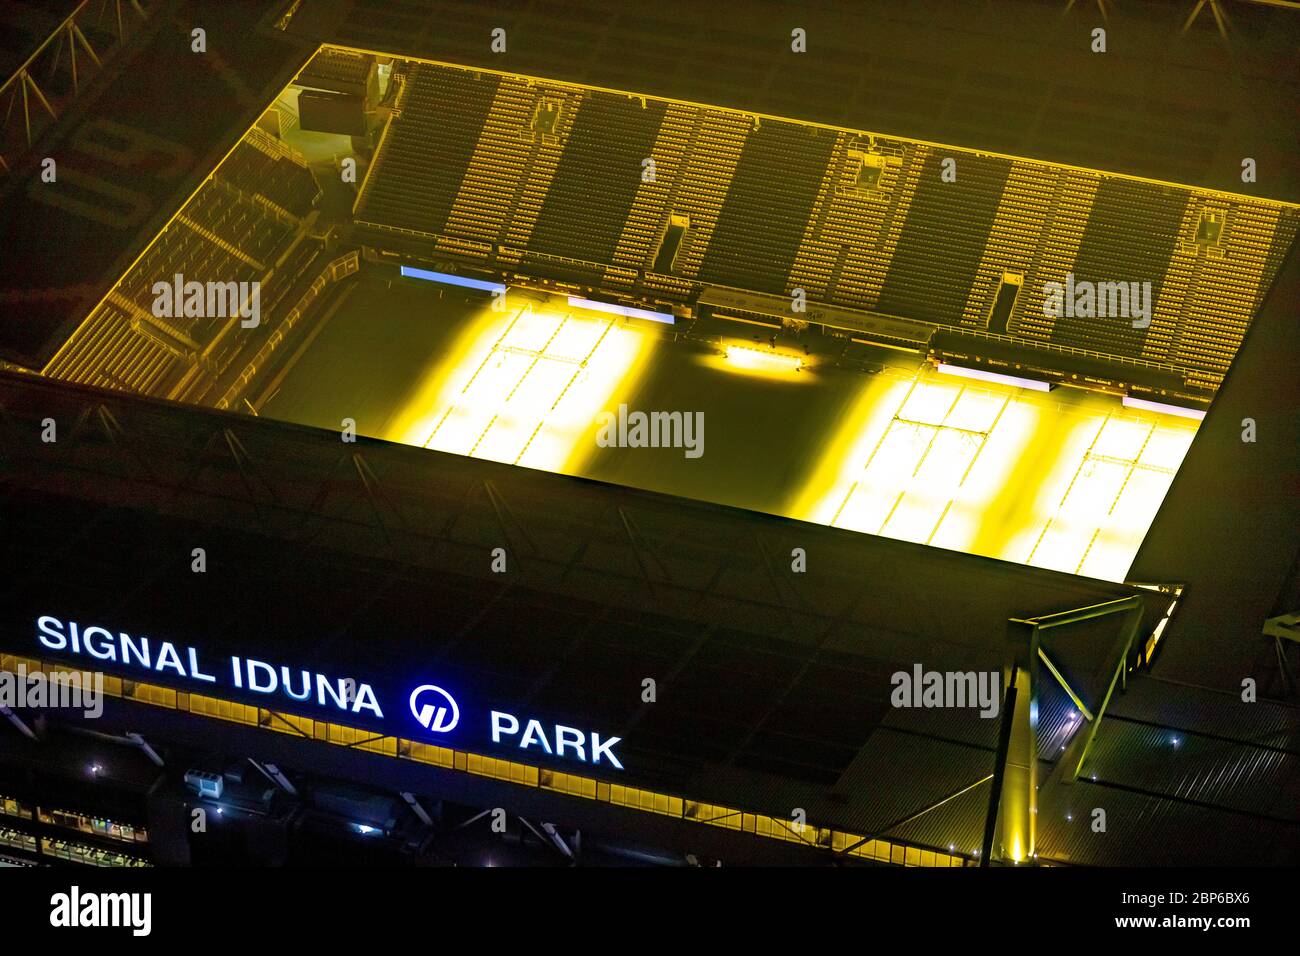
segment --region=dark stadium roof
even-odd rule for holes
[[[1285,693],[1272,640],[1260,633],[1265,619],[1300,608],[1300,455],[1300,395],[1296,371],[1300,366],[1300,246],[1293,247],[1261,309],[1225,383],[1200,428],[1130,569],[1129,580],[1176,580],[1187,584],[1182,612],[1174,618],[1156,673],[1161,677],[1239,692],[1247,676],[1277,695]],[[1248,418],[1255,424],[1256,441],[1242,440]]]
[[[1187,30],[1182,29],[1196,2],[1107,4],[1104,19],[1095,4],[1062,0],[1003,0],[974,4],[953,0],[911,4],[880,0],[798,7],[775,3],[704,4],[691,0],[614,5],[598,0],[536,0],[526,3],[481,3],[474,0],[308,0],[295,12],[287,31],[302,38],[686,100],[1231,191],[1300,202],[1300,133],[1289,118],[1300,95],[1300,76],[1292,67],[1300,19],[1296,10],[1250,2],[1229,3],[1230,37],[1221,39],[1207,8]],[[1239,177],[1243,155],[1258,159],[1259,183],[1245,187]],[[1104,24],[1109,34],[1106,54],[1091,53],[1091,30]],[[807,30],[808,54],[791,53],[791,30]],[[491,30],[507,30],[507,53],[490,51]]]
[[[0,7],[0,79],[7,79],[40,48],[46,40],[77,7],[81,0],[10,0]]]
[[[646,780],[668,792],[784,816],[800,805],[812,822],[967,854],[981,841],[996,723],[949,711],[890,709],[887,675],[916,660],[957,669],[999,669],[1007,620],[1137,594],[1146,602],[1145,636],[1168,600],[1133,588],[751,513],[379,442],[340,445],[336,434],[0,372],[0,526],[5,528],[0,628],[30,632],[32,613],[55,599],[83,616],[155,622],[215,639],[280,640],[333,660],[377,649],[394,664],[423,653],[539,709],[579,708],[624,733]],[[920,187],[906,215],[889,208],[890,253],[872,262],[881,310],[935,323],[977,308],[967,298],[1000,194],[1029,168],[990,151],[1298,203],[1300,144],[1289,117],[1300,83],[1292,69],[1300,13],[1236,3],[1228,42],[1200,23],[1182,35],[1183,5],[1129,5],[1110,14],[1111,52],[1087,53],[1091,10],[1017,0],[931,9],[869,2],[831,29],[827,12],[765,9],[748,18],[668,0],[621,13],[587,0],[492,5],[418,0],[303,0],[286,35],[247,27],[247,10],[216,0],[185,0],[223,53],[192,68],[186,16],[155,19],[0,190],[0,297],[14,319],[0,327],[0,357],[39,369],[182,204],[320,42],[481,66],[481,74],[421,66],[386,156],[411,179],[375,177],[362,204],[373,229],[446,226],[486,119],[528,114],[503,70],[967,147],[957,213]],[[1243,678],[1278,693],[1276,657],[1259,624],[1300,601],[1296,538],[1300,417],[1295,380],[1300,269],[1292,224],[1263,229],[1259,205],[1072,169],[1038,183],[1051,198],[1084,187],[1088,202],[1067,197],[1079,271],[1162,270],[1179,249],[1196,203],[1231,208],[1229,237],[1272,285],[1230,256],[1194,299],[1200,272],[1179,274],[1170,322],[1108,343],[1080,322],[1036,330],[1046,343],[1194,365],[1218,395],[1132,567],[1131,580],[1186,586],[1150,672],[1135,673],[1113,701],[1077,784],[1044,784],[1037,818],[1041,856],[1066,863],[1288,862],[1300,854],[1300,719],[1294,706],[1241,700]],[[816,170],[844,159],[848,136],[765,120],[756,129],[716,110],[575,93],[568,135],[529,228],[491,236],[460,235],[462,262],[518,239],[522,260],[589,259],[575,275],[628,286],[616,246],[636,188],[608,176],[619,157],[638,162],[683,117],[709,124],[732,161],[714,238],[691,263],[701,281],[783,293],[810,220],[838,242]],[[61,170],[135,193],[135,214],[99,221],[40,201],[37,159],[56,154]],[[1073,705],[1046,681],[1039,716],[1040,780],[1050,775]],[[171,143],[114,163],[97,146],[113,124],[165,133]],[[1074,668],[1092,669],[1111,625],[1093,622],[1071,644]],[[665,674],[663,703],[646,710],[631,691],[646,674]],[[797,24],[828,57],[791,61],[787,36]],[[505,585],[487,572],[486,551],[508,547],[514,568]],[[932,178],[937,155],[922,143],[899,169]],[[810,551],[808,575],[785,574],[793,546]],[[420,127],[420,99],[441,106],[436,130]],[[487,52],[493,27],[509,29],[509,55]],[[188,571],[196,541],[209,548],[209,573]],[[45,416],[60,423],[56,445],[36,440]],[[1259,184],[1240,182],[1245,155],[1259,160]],[[435,133],[447,163],[420,166]],[[1096,807],[1108,811],[1106,835],[1088,826]],[[927,238],[941,230],[953,240],[940,257]],[[1258,442],[1239,440],[1245,418],[1258,422]],[[591,693],[593,671],[615,692]],[[186,77],[155,95],[163,75]]]
[[[0,183],[0,295],[7,313],[18,317],[0,326],[0,359],[39,369],[71,330],[108,291],[153,234],[157,232],[313,51],[278,32],[250,29],[248,7],[217,0],[187,0],[181,9],[151,18],[85,90],[75,104]],[[84,203],[40,181],[40,159],[55,157],[61,185],[87,191],[95,202]],[[202,23],[212,55],[197,55],[190,50],[191,24]]]
[[[5,457],[5,628],[21,634],[51,601],[82,619],[127,620],[187,633],[302,648],[345,667],[364,653],[399,662],[415,652],[533,708],[578,713],[620,730],[637,765],[635,782],[701,800],[785,816],[798,805],[818,824],[932,844],[938,834],[978,843],[994,759],[993,724],[966,712],[893,709],[888,703],[889,672],[916,662],[956,669],[1000,669],[1007,618],[1068,609],[1135,592],[1129,587],[525,469],[378,442],[343,445],[333,433],[4,374],[0,379],[0,439]],[[1250,791],[1292,773],[1295,751],[1284,739],[1224,721],[1232,700],[1200,696],[1195,707],[1143,711],[1144,682],[1135,678],[1104,723],[1084,777],[1096,772],[1100,806],[1128,807],[1136,793],[1153,806],[1188,805],[1225,828],[1245,819],[1249,851],[1262,859],[1296,843],[1295,807]],[[1114,845],[1073,842],[1043,818],[1044,855],[1076,862],[1117,861]],[[1046,761],[1071,705],[1048,686],[1040,703],[1041,755]],[[1191,837],[1182,814],[1155,814],[1151,839],[1177,861]],[[1112,627],[1102,619],[1070,639],[1071,666],[1086,673]],[[488,551],[504,544],[517,562],[503,583],[488,571]],[[1295,729],[1294,710],[1260,703],[1259,719]],[[648,673],[661,676],[660,703],[640,705],[638,683]],[[1153,765],[1166,731],[1196,742]],[[1044,807],[1093,792],[1077,785],[1043,792]],[[208,574],[191,574],[188,554],[197,541],[209,550]],[[792,546],[808,550],[809,572],[795,576],[785,570]],[[62,423],[56,445],[34,440],[46,415]],[[1145,634],[1167,601],[1151,592]],[[1237,786],[1179,782],[1227,774]]]
[[[1111,49],[1103,56],[1089,53],[1084,42],[1096,16],[1081,5],[1064,16],[1051,4],[1006,0],[990,5],[945,4],[942,16],[885,1],[847,11],[804,11],[799,15],[819,56],[805,60],[787,52],[791,15],[774,6],[752,8],[744,18],[674,0],[622,12],[585,0],[498,6],[436,0],[309,0],[296,6],[287,34],[248,25],[249,7],[210,0],[187,0],[175,16],[155,18],[82,98],[78,111],[55,126],[0,191],[0,241],[23,254],[5,256],[0,272],[7,303],[23,308],[24,322],[6,324],[0,337],[0,359],[39,368],[59,343],[58,333],[82,318],[292,71],[321,43],[341,43],[802,119],[1289,201],[1300,201],[1300,150],[1295,125],[1284,123],[1300,81],[1287,69],[1300,21],[1294,11],[1247,3],[1233,5],[1231,40],[1222,42],[1205,16],[1184,33],[1182,7],[1125,6],[1110,13]],[[110,224],[32,201],[37,152],[136,196]],[[163,152],[125,169],[70,149],[104,122],[138,126],[164,130],[188,161]],[[202,20],[221,58],[190,55],[186,22]],[[164,97],[142,95],[139,84],[163,73],[186,77]],[[510,37],[507,55],[488,51],[490,30],[505,26]],[[1240,183],[1241,154],[1258,160],[1259,183]],[[251,8],[268,17],[286,5],[267,1]],[[14,55],[39,41],[25,32],[14,43]],[[566,24],[563,39],[546,25],[554,16]],[[57,18],[63,2],[39,4]]]

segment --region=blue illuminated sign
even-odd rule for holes
[[[273,665],[257,659],[229,656],[226,668],[214,673],[204,671],[197,648],[165,641],[152,643],[149,637],[134,638],[125,632],[114,632],[99,626],[80,628],[76,621],[63,622],[51,616],[41,616],[37,622],[39,642],[51,651],[89,656],[108,664],[118,664],[212,684],[220,683],[217,673],[228,675],[228,683],[236,689],[263,695],[280,695],[299,702],[313,702],[318,706],[335,708],[353,713],[367,713],[382,721],[384,716],[372,686],[349,678],[336,678],[312,671]]]
[[[404,277],[416,278],[483,291],[502,293],[506,292],[506,287],[503,283],[480,280],[469,277],[423,269],[402,265],[399,273]]]
[[[380,702],[384,694],[368,682],[232,654],[214,663],[204,660],[199,648],[113,630],[98,625],[84,626],[47,615],[36,619],[37,641],[51,652],[90,657],[106,666],[147,671],[212,687],[224,685],[241,693],[278,697],[309,706],[342,711],[378,722],[389,721]],[[625,769],[613,749],[622,738],[604,737],[597,733],[497,710],[488,710],[486,724],[470,731],[494,743],[554,758]],[[427,734],[450,734],[461,726],[462,710],[455,697],[442,687],[431,683],[419,683],[407,696],[409,715]]]
[[[600,764],[603,756],[616,770],[624,768],[611,749],[622,739],[616,736],[602,741],[599,734],[591,733],[588,747],[588,734],[577,729],[557,724],[553,729],[552,736],[548,738],[545,727],[537,719],[527,719],[521,731],[520,719],[508,713],[492,711],[490,716],[492,741],[500,744],[504,738],[509,738],[521,749],[538,749],[549,755],[563,758],[568,757],[593,764]],[[556,742],[553,750],[551,745],[552,738]]]
[[[436,733],[444,733],[453,730],[459,722],[459,707],[449,693],[434,685],[426,684],[415,688],[410,697],[410,708],[413,715],[426,730]]]

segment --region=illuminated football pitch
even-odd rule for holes
[[[619,393],[632,389],[655,343],[647,335],[628,327],[618,317],[538,307],[528,303],[497,312],[488,308],[472,322],[450,353],[437,361],[415,397],[383,437],[403,443],[556,472],[579,474],[585,453],[595,448],[593,429],[596,416]]]
[[[1196,421],[1122,406],[1117,399],[1065,388],[1046,393],[945,375],[904,355],[875,375],[819,366],[817,356],[793,355],[742,338],[709,351],[683,346],[647,325],[551,302],[515,299],[500,311],[464,301],[426,362],[411,365],[406,386],[385,400],[392,413],[362,433],[392,441],[742,507],[883,536],[1109,580],[1122,581],[1196,432]],[[703,455],[691,459],[675,448],[602,447],[597,441],[601,415],[619,408],[704,414]],[[314,415],[270,407],[264,413],[317,425],[350,407],[343,403]],[[347,396],[345,384],[330,393]]]

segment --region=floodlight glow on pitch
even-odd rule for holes
[[[724,370],[777,378],[794,377],[793,373],[799,373],[804,367],[803,357],[797,354],[770,348],[764,348],[727,342],[723,347],[720,363],[716,363],[717,355],[711,362]]]
[[[883,375],[869,383],[801,494],[786,512],[799,519],[1110,580],[1123,580],[1196,430],[1194,423],[1161,414],[1121,412],[1112,400],[1077,394],[1058,399],[999,385],[955,382],[924,369],[911,378]]]
[[[435,367],[386,437],[414,445],[556,472],[573,473],[593,449],[596,415],[610,404],[611,397],[630,388],[646,362],[655,342],[650,335],[627,326],[620,318],[583,315],[529,304],[502,312],[487,310],[467,331],[461,341]]]
[[[1030,524],[1013,544],[1011,558],[1032,565],[1111,580],[1123,580],[1196,432],[1196,426],[1171,415],[1121,413],[1112,409],[1079,422],[1065,438],[1066,449],[1039,487]]]
[[[1004,486],[1007,462],[1015,457],[1024,443],[1032,419],[1021,409],[1011,407],[1012,390],[969,386],[922,372],[911,378],[882,377],[871,382],[803,494],[792,510],[793,516],[839,527],[960,550],[970,550],[978,529],[978,519]]]

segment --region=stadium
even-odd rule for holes
[[[1128,42],[1100,108],[1059,87],[1010,104],[1048,118],[1024,135],[979,105],[1032,71],[1032,60],[971,61],[967,100],[935,116],[907,99],[934,64],[880,54],[856,76],[845,52],[861,22],[849,20],[838,54],[777,84],[747,74],[764,31],[789,46],[790,25],[769,10],[743,32],[710,28],[674,47],[684,8],[604,22],[589,9],[496,11],[448,3],[267,2],[256,17],[214,2],[88,3],[14,5],[29,37],[1,101],[21,104],[4,129],[4,332],[0,339],[0,497],[5,533],[0,665],[52,688],[59,673],[102,674],[101,712],[54,706],[0,708],[0,857],[14,865],[127,867],[339,861],[415,865],[857,865],[945,867],[1288,864],[1300,850],[1299,716],[1293,675],[1297,609],[1295,337],[1300,172],[1272,113],[1238,109],[1300,33],[1300,11],[1285,3],[1212,4],[1216,18],[1148,13],[1110,31]],[[1066,4],[1005,3],[1040,46],[1093,28],[1093,14]],[[1238,158],[1196,166],[1182,143],[1244,114],[1259,183]],[[1139,111],[1150,131],[1103,147],[1083,134],[1098,110]],[[1135,107],[1121,87],[1173,35],[1168,84]],[[1252,52],[1238,89],[1224,91],[1198,67],[1228,40]],[[910,13],[893,10],[871,25],[898,40],[919,35]],[[1000,32],[970,11],[949,29]],[[1205,114],[1189,120],[1180,103],[1204,93]],[[717,71],[689,70],[707,48]]]

